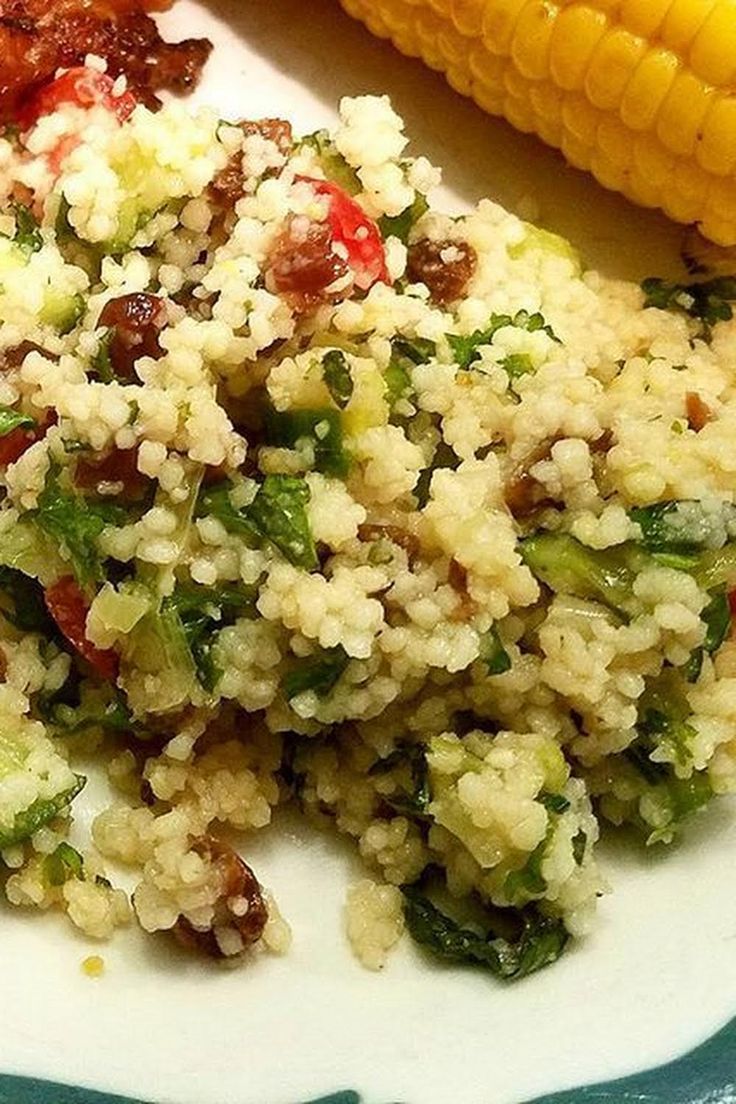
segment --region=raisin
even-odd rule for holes
[[[216,933],[216,928],[236,928],[244,947],[250,946],[261,938],[268,916],[268,911],[257,879],[252,870],[232,848],[210,836],[205,836],[194,841],[192,849],[206,861],[216,866],[220,877],[220,894],[216,904],[212,927],[205,929],[197,929],[183,916],[179,917],[173,929],[175,937],[183,946],[200,951],[212,957],[224,957]],[[236,905],[245,907],[243,913]]]
[[[346,260],[333,251],[331,229],[326,223],[307,222],[303,217],[292,217],[271,251],[266,268],[266,286],[272,291],[288,298],[296,310],[305,310],[336,298],[328,290],[336,281],[344,279],[349,275],[350,270]]]
[[[459,299],[465,292],[468,283],[475,271],[477,263],[477,255],[473,247],[464,242],[455,242],[448,240],[438,242],[422,239],[409,247],[406,274],[411,283],[422,283],[428,288],[432,302],[442,306]]]
[[[147,356],[158,360],[164,352],[159,342],[159,332],[167,324],[167,311],[162,299],[146,293],[132,293],[107,301],[100,314],[98,325],[113,330],[109,345],[109,352],[111,367],[117,376],[124,379],[134,378],[134,367],[138,357]]]

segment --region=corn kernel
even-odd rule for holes
[[[672,0],[623,0],[619,14],[620,22],[633,33],[638,34],[650,41],[656,36],[672,3]]]
[[[656,133],[664,145],[673,152],[682,156],[692,155],[705,117],[713,101],[714,90],[704,84],[690,72],[682,71],[676,77],[667,96],[662,104],[656,120]]]
[[[494,0],[493,4],[486,4],[482,27],[482,39],[488,50],[501,55],[508,55],[512,38],[521,12],[528,0]]]
[[[679,59],[669,51],[654,48],[644,57],[634,72],[623,94],[619,107],[620,116],[623,122],[633,130],[645,131],[653,127],[661,105],[668,93],[681,66]]]
[[[705,22],[715,5],[717,0],[672,0],[662,25],[660,35],[663,44],[674,51],[680,53],[688,48],[694,37]]]
[[[719,176],[732,174],[736,168],[736,99],[718,96],[712,103],[699,132],[703,136],[696,142],[695,153],[697,162],[705,171]]]
[[[605,15],[585,6],[563,9],[556,22],[552,34],[550,57],[550,71],[555,82],[566,91],[582,88],[592,54],[605,32],[607,24]]]
[[[451,9],[452,20],[457,30],[464,35],[471,37],[480,36],[483,23],[483,15],[486,5],[486,0],[452,0]]]
[[[717,87],[732,85],[736,79],[736,14],[732,0],[719,0],[715,7],[691,43],[689,62],[696,74]]]
[[[575,139],[589,146],[593,146],[601,117],[600,113],[581,95],[569,94],[563,101],[562,117],[565,128]]]
[[[518,21],[511,45],[511,57],[518,70],[526,77],[532,80],[540,80],[548,77],[551,35],[558,9],[548,0],[535,0],[523,9]]]
[[[592,56],[585,80],[585,91],[594,105],[602,109],[610,109],[618,106],[624,91],[633,73],[647,50],[647,44],[640,38],[621,28],[616,28],[608,31],[602,38]]]

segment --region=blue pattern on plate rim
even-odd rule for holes
[[[685,1055],[659,1067],[605,1083],[562,1091],[538,1099],[530,1104],[736,1104],[736,1018],[706,1041]],[[146,1104],[145,1101],[11,1075],[0,1075],[0,1104]],[[308,1104],[366,1104],[357,1092],[346,1090],[314,1100]]]

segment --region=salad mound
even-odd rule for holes
[[[626,822],[652,846],[669,843],[698,809],[736,786],[736,646],[730,636],[736,561],[733,362],[736,340],[728,279],[690,287],[648,280],[642,289],[587,271],[571,246],[485,200],[465,216],[444,215],[429,198],[440,175],[424,157],[408,157],[402,123],[385,96],[343,100],[336,129],[297,137],[284,119],[229,121],[171,102],[155,113],[94,63],[58,76],[0,139],[0,845],[7,899],[16,906],[59,907],[88,935],[101,939],[134,916],[146,932],[169,931],[193,951],[217,957],[288,948],[290,928],[247,860],[248,838],[289,801],[313,820],[354,838],[368,874],[348,892],[346,932],[361,961],[377,969],[405,930],[430,953],[512,980],[549,964],[589,928],[603,884],[595,856],[600,831]],[[72,823],[84,783],[80,760],[98,759],[118,796],[94,821],[88,841]],[[132,871],[133,894],[116,887],[121,865]]]

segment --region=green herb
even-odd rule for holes
[[[113,369],[110,354],[110,345],[114,332],[111,328],[104,331],[100,339],[97,352],[93,356],[90,361],[90,368],[95,374],[99,380],[105,383],[109,383],[114,381],[116,377]]]
[[[547,325],[542,314],[538,313],[530,314],[526,311],[520,311],[512,317],[508,315],[492,315],[488,325],[483,329],[466,336],[448,334],[447,339],[453,354],[454,360],[459,370],[468,370],[480,357],[480,347],[491,344],[497,331],[510,325],[531,332],[543,331],[554,341],[559,341],[551,327]]]
[[[313,655],[297,660],[283,678],[282,687],[285,696],[289,701],[307,691],[313,691],[319,699],[326,698],[334,689],[351,659],[340,644],[332,648],[324,649]]]
[[[733,316],[732,302],[736,300],[736,277],[728,276],[720,276],[708,281],[688,283],[669,282],[657,277],[651,277],[644,280],[641,286],[645,294],[645,307],[652,307],[663,310],[678,310],[693,318],[701,320],[708,329],[720,321],[729,321]]]
[[[34,418],[29,415],[13,410],[11,407],[0,405],[0,437],[4,437],[17,428],[21,427],[32,428],[37,424]]]
[[[330,394],[337,406],[342,409],[346,407],[352,397],[354,386],[346,356],[342,351],[334,349],[328,352],[323,359],[323,377]]]
[[[416,337],[410,339],[400,335],[393,338],[391,342],[392,354],[396,357],[402,358],[414,365],[419,365],[428,363],[430,359],[436,355],[436,344],[428,339]]]
[[[433,342],[420,338],[410,339],[400,336],[392,338],[390,362],[383,375],[387,401],[391,410],[401,401],[411,401],[414,397],[410,370],[415,366],[426,363],[436,354],[436,347]]]
[[[521,923],[521,932],[517,941],[513,942],[501,937],[493,937],[493,931],[487,937],[465,928],[443,913],[414,886],[402,887],[407,926],[414,940],[434,955],[446,960],[479,966],[504,979],[520,979],[557,960],[567,945],[569,937],[561,921],[543,915],[531,906],[516,913]]]
[[[575,863],[579,866],[582,864],[585,854],[587,843],[587,833],[581,828],[572,839],[572,850]]]
[[[533,374],[535,370],[533,363],[529,355],[524,353],[515,353],[507,355],[501,362],[501,367],[506,371],[512,383],[524,375]]]
[[[28,207],[16,202],[12,204],[16,227],[13,241],[27,253],[37,252],[43,247],[43,241],[39,224],[33,213]]]
[[[44,877],[51,887],[59,887],[72,878],[81,879],[83,875],[83,860],[81,854],[67,842],[61,842],[54,851],[45,857],[43,863]]]
[[[15,569],[0,565],[0,590],[5,603],[1,611],[3,615],[14,627],[23,632],[39,632],[50,638],[57,636],[56,627],[47,610],[40,584],[33,578]]]
[[[520,898],[528,900],[534,897],[543,895],[547,888],[547,883],[542,874],[541,869],[549,837],[549,833],[530,854],[524,866],[517,870],[510,871],[504,882],[504,891],[510,901],[515,901]]]
[[[63,557],[68,560],[79,583],[83,585],[104,579],[100,555],[95,542],[106,526],[123,523],[126,518],[125,511],[108,503],[89,502],[80,496],[62,491],[58,479],[58,470],[52,469],[47,477],[45,486],[38,498],[38,508],[30,515],[38,526],[56,542]]]
[[[108,698],[100,698],[95,695],[77,705],[72,705],[62,700],[52,699],[43,704],[41,711],[47,723],[57,729],[63,730],[65,735],[75,735],[92,728],[99,728],[106,731],[117,732],[130,732],[134,727],[131,713],[122,697],[114,693]]]
[[[633,592],[633,584],[638,572],[649,560],[645,553],[630,544],[602,550],[590,549],[568,534],[562,533],[540,532],[522,540],[519,545],[521,556],[534,575],[554,591],[599,601],[624,617],[638,612],[638,603]]]
[[[686,504],[695,516],[687,525],[682,522],[678,525],[678,518],[683,518],[678,509],[681,504],[676,501],[665,501],[646,507],[634,507],[629,512],[630,518],[639,525],[642,533],[641,543],[648,551],[660,553],[664,552],[676,555],[686,555],[702,547],[704,527],[697,523],[702,516],[702,506],[696,502]]]
[[[84,776],[76,775],[76,782],[67,790],[49,799],[38,799],[27,809],[17,814],[11,827],[4,830],[0,828],[0,849],[12,846],[29,838],[45,825],[61,814],[84,787],[86,780]]]
[[[309,501],[309,487],[302,477],[282,475],[270,475],[265,478],[252,503],[247,507],[235,508],[231,501],[229,484],[221,483],[208,488],[200,495],[197,506],[197,516],[215,516],[228,532],[239,534],[255,546],[265,539],[272,541],[292,564],[310,569],[319,566],[306,508]]]
[[[428,767],[426,756],[426,748],[421,744],[401,744],[385,758],[375,762],[368,771],[369,775],[378,775],[386,773],[398,766],[405,766],[409,768],[411,780],[411,790],[405,793],[388,795],[382,795],[385,801],[398,812],[414,816],[423,816],[427,814],[432,798]]]
[[[713,595],[705,608],[701,611],[700,618],[705,623],[706,631],[704,642],[700,647],[694,649],[685,668],[686,678],[691,682],[697,681],[702,667],[704,654],[714,654],[722,645],[729,633],[731,622],[731,609],[726,591],[723,587]]]
[[[232,503],[231,496],[231,486],[227,481],[213,485],[203,490],[198,499],[196,511],[198,517],[211,516],[217,518],[228,532],[245,537],[255,545],[259,542],[261,535],[258,529],[248,514],[249,507],[236,508]]]
[[[442,440],[437,445],[431,465],[421,471],[413,492],[417,500],[419,510],[423,509],[429,500],[432,477],[437,470],[442,469],[456,470],[461,460],[450,446]]]
[[[383,216],[378,223],[383,239],[393,236],[398,238],[402,243],[407,244],[411,231],[420,218],[428,211],[429,205],[425,195],[417,193],[411,205],[398,215],[394,216]]]
[[[548,811],[557,814],[562,814],[570,808],[570,803],[568,799],[561,794],[541,793],[538,799]]]
[[[73,240],[78,240],[77,234],[69,219],[70,205],[65,195],[62,194],[60,200],[55,222],[55,232],[57,241],[59,244]]]
[[[256,589],[237,585],[225,585],[213,587],[179,583],[171,596],[164,599],[162,608],[174,612],[178,617],[197,672],[198,680],[207,691],[213,692],[223,672],[215,663],[213,653],[216,632],[234,621],[239,615],[254,612]]]
[[[281,412],[272,409],[267,412],[265,425],[267,444],[292,448],[305,439],[313,446],[316,470],[343,479],[348,475],[349,461],[343,445],[341,414],[333,409],[320,409],[298,409]]]
[[[489,631],[481,635],[479,657],[486,665],[488,675],[499,675],[511,669],[511,660],[500,638],[497,628],[494,624]]]
[[[649,683],[639,701],[638,737],[622,754],[660,797],[661,804],[668,808],[669,818],[661,828],[649,836],[649,843],[668,837],[684,818],[708,802],[713,793],[707,773],[694,771],[686,778],[680,778],[674,773],[673,762],[687,768],[692,762],[692,744],[698,734],[689,722],[690,710],[680,676],[675,668],[666,668],[659,677]],[[651,756],[656,749],[666,749],[668,762],[652,760]]]
[[[275,545],[292,564],[310,570],[316,568],[319,563],[310,527],[307,506],[310,496],[309,488],[304,478],[285,475],[267,475],[249,510],[249,516],[260,533]]]

